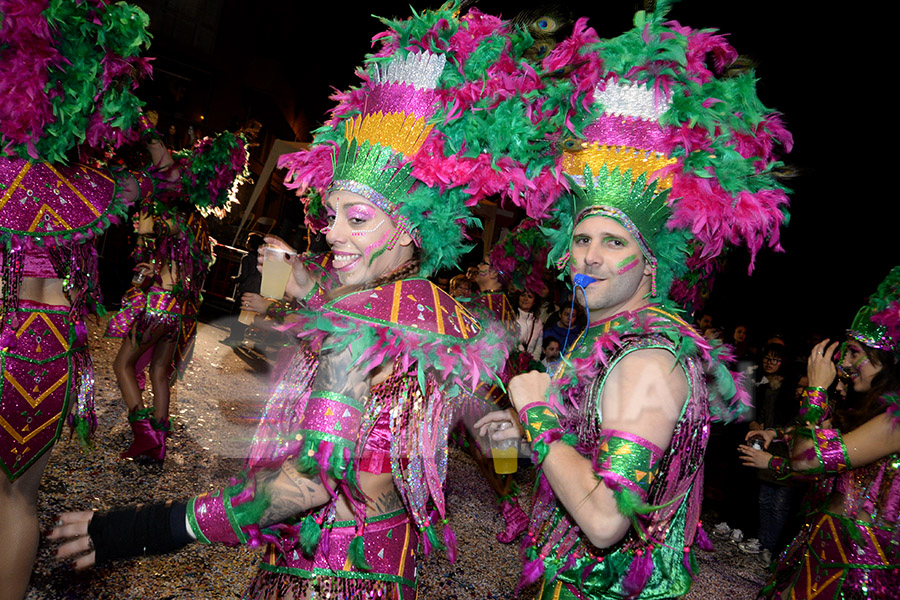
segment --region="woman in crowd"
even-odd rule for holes
[[[540,307],[534,292],[530,290],[524,290],[518,296],[515,301],[518,311],[517,321],[519,328],[518,342],[519,350],[536,361],[540,359],[541,343],[543,336],[543,325],[538,316]]]
[[[195,538],[204,542],[270,544],[246,598],[317,598],[326,593],[339,598],[414,597],[416,548],[442,546],[437,536],[446,516],[443,495],[447,438],[463,388],[471,388],[500,369],[507,350],[457,302],[421,277],[458,258],[463,250],[461,225],[471,221],[466,204],[495,193],[511,193],[507,172],[479,169],[478,164],[491,164],[485,139],[465,137],[466,154],[448,156],[441,140],[465,132],[487,131],[497,115],[490,110],[468,110],[503,82],[539,86],[515,60],[506,23],[474,11],[460,18],[451,9],[418,14],[415,20],[390,22],[378,60],[370,60],[362,88],[343,95],[329,127],[321,129],[312,148],[285,160],[294,185],[306,192],[308,220],[325,229],[340,287],[324,290],[296,258],[287,293],[306,305],[293,316],[294,331],[304,340],[270,397],[243,476],[220,493],[195,497],[187,502],[128,509],[107,514],[69,513],[52,538],[77,537],[60,547],[60,556],[87,553],[75,562],[80,568],[106,558],[172,550]],[[528,110],[519,100],[509,106],[520,119]],[[453,557],[454,537],[445,525],[444,540]],[[523,163],[513,155],[506,164],[524,173]],[[460,71],[476,79],[459,88]],[[532,172],[553,177],[539,167]]]
[[[780,555],[774,576],[759,595],[765,598],[894,598],[900,585],[900,459],[900,319],[900,266],[895,268],[853,320],[837,369],[832,359],[838,344],[825,340],[815,346],[808,360],[808,382],[799,413],[799,424],[787,432],[770,429],[763,431],[766,447],[776,438],[789,438],[792,443],[791,459],[767,458],[765,452],[742,445],[746,464],[769,468],[782,477],[793,475],[818,478],[808,497],[805,525],[789,547]],[[853,407],[833,407],[826,394],[839,371],[845,376],[849,399],[855,395],[859,400]]]
[[[20,600],[25,594],[39,542],[37,499],[39,485],[53,448],[67,421],[85,445],[96,424],[93,409],[93,370],[87,343],[86,315],[103,311],[94,238],[125,217],[130,205],[154,187],[146,176],[81,165],[74,158],[95,164],[107,149],[136,141],[149,124],[140,116],[140,103],[131,92],[137,80],[150,73],[149,65],[139,54],[149,43],[146,15],[133,5],[9,0],[0,7],[0,193],[0,287],[0,360],[4,374],[0,407],[0,599]],[[156,166],[164,166],[168,157],[163,147],[150,141],[146,146]],[[106,116],[114,105],[117,114],[113,125]]]

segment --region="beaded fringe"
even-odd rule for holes
[[[286,598],[317,600],[402,600],[397,584],[374,579],[316,576],[313,580],[282,573],[272,573],[260,570],[257,574],[243,598],[247,600],[280,600]]]

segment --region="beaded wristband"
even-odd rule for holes
[[[213,495],[205,494],[192,498],[188,503],[187,509],[188,521],[194,536],[198,541],[208,544],[215,542],[233,546],[247,541],[248,537],[241,530],[239,525],[234,522],[231,507],[230,498],[226,498],[224,491]]]
[[[805,387],[802,395],[801,404],[798,413],[798,419],[800,422],[818,424],[830,417],[830,409],[828,403],[827,392],[825,388],[819,387]]]
[[[624,488],[638,495],[642,502],[647,500],[650,487],[656,475],[663,452],[659,447],[644,438],[625,431],[613,430],[602,430],[598,447],[593,462],[595,475],[606,483],[614,491]]]
[[[266,317],[279,324],[283,324],[288,314],[293,311],[290,304],[283,301],[275,301],[266,308],[265,315]]]
[[[309,302],[314,296],[318,294],[322,291],[318,284],[319,283],[314,282],[310,290],[300,301],[303,302]]]
[[[791,468],[790,461],[783,457],[773,455],[770,459],[768,465],[768,469],[772,471],[780,478],[785,478],[791,475]]]
[[[819,466],[807,471],[809,473],[839,473],[851,468],[849,458],[840,431],[836,429],[817,429],[814,433],[813,441],[816,458],[819,462]]]
[[[160,139],[159,135],[155,127],[146,115],[142,113],[138,119],[138,126],[139,138],[143,141],[151,141]]]
[[[526,441],[531,442],[535,440],[544,433],[553,430],[562,430],[558,415],[548,403],[544,402],[534,402],[527,405],[520,410],[518,415],[525,431],[525,437]]]

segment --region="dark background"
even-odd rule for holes
[[[893,230],[896,219],[889,134],[895,130],[885,88],[890,82],[890,67],[876,48],[892,41],[894,17],[861,5],[840,4],[830,13],[817,3],[792,1],[716,2],[709,0],[684,0],[673,7],[668,16],[694,28],[714,27],[727,34],[735,49],[757,61],[758,92],[764,103],[781,111],[795,139],[794,151],[785,159],[801,173],[794,181],[790,224],[782,233],[784,253],[762,252],[752,277],[747,277],[747,254],[732,253],[726,272],[717,280],[709,305],[719,325],[730,327],[742,320],[757,338],[781,332],[800,344],[813,329],[831,336],[841,335],[857,309],[897,261]],[[361,10],[346,3],[222,0],[137,1],[150,14],[154,42],[149,54],[156,56],[154,81],[141,87],[141,96],[182,129],[189,123],[210,131],[234,126],[253,116],[264,123],[263,146],[275,138],[308,141],[332,103],[327,99],[333,88],[343,89],[356,82],[353,71],[370,49],[370,38],[385,28],[368,14],[404,18],[411,13],[408,2],[376,2]],[[603,38],[629,30],[638,2],[567,2],[576,14],[587,16]],[[480,2],[479,9],[511,18],[523,5],[508,2]],[[298,212],[299,203],[287,208]]]

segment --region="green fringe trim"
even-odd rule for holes
[[[310,556],[314,554],[321,538],[321,527],[316,520],[315,515],[308,515],[302,520],[300,531],[300,544],[305,554]]]
[[[241,528],[248,525],[259,523],[263,515],[270,505],[270,495],[266,489],[258,486],[252,499],[237,505],[232,504],[232,499],[243,491],[247,484],[245,479],[234,485],[227,488],[223,491],[223,502],[230,506],[236,522],[231,525]]]
[[[371,565],[365,560],[364,545],[364,538],[360,535],[356,535],[350,543],[348,550],[348,556],[352,564],[358,569],[368,571],[372,569]]]
[[[93,445],[91,439],[91,430],[88,420],[80,417],[74,417],[70,435],[75,435],[80,447],[85,452],[93,450]]]
[[[445,548],[444,544],[439,538],[435,530],[433,525],[429,525],[422,531],[427,538],[433,549],[440,550],[444,550]]]

